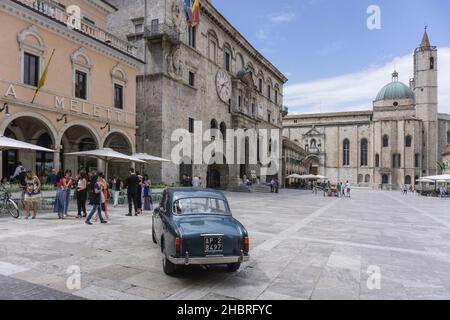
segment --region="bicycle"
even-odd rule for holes
[[[11,197],[11,193],[5,185],[1,185],[0,188],[0,213],[4,214],[9,213],[13,218],[18,219],[20,215],[19,207]]]

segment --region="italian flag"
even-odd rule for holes
[[[191,23],[193,27],[199,25],[200,21],[200,0],[194,0],[194,2],[192,8],[192,23]]]

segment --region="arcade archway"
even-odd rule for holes
[[[60,159],[62,169],[70,169],[75,174],[82,170],[89,171],[97,169],[98,163],[96,159],[86,157],[70,156],[64,155],[67,153],[94,150],[99,147],[98,139],[92,129],[82,125],[77,124],[71,126],[65,130],[61,138]]]
[[[128,137],[124,134],[120,132],[111,132],[106,138],[103,147],[106,148],[110,148],[118,152],[129,155],[133,155],[133,148],[132,143]],[[118,176],[122,178],[126,177],[131,166],[130,162],[110,162],[108,166],[108,176]]]
[[[15,139],[47,148],[51,149],[55,149],[55,141],[56,131],[47,123],[51,123],[42,116],[31,114],[18,115],[2,125],[3,129],[0,133],[7,137]],[[45,179],[50,170],[55,167],[54,159],[55,161],[54,153],[50,152],[41,152],[22,150],[11,150],[2,153],[2,176],[10,178],[13,174],[19,162],[22,163],[26,170],[31,170],[45,182]]]
[[[224,156],[222,164],[214,162],[208,165],[207,174],[207,188],[216,189],[225,189],[229,184],[229,166],[225,163],[227,162]]]

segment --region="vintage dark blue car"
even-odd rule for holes
[[[178,266],[201,265],[227,265],[229,272],[236,272],[240,267],[241,263],[249,259],[249,241],[248,232],[240,222],[233,218],[227,199],[222,192],[210,190],[188,189],[173,189],[169,188],[164,191],[159,207],[155,209],[153,216],[153,225],[152,232],[153,242],[159,246],[162,253],[164,273],[171,276],[176,270]]]

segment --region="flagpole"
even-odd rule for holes
[[[42,74],[40,79],[39,79],[37,88],[34,94],[33,98],[31,102],[33,104],[37,95],[42,87],[44,86],[46,79],[48,71],[49,66],[52,59],[54,55],[56,49],[54,48],[47,64]]]

